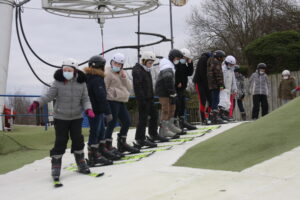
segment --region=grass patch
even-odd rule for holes
[[[55,139],[55,131],[53,127],[49,127],[47,131],[44,130],[44,127],[32,126],[14,126],[14,130],[11,132],[0,132],[0,175],[19,168],[36,160],[42,159],[49,156],[49,152],[53,147]],[[82,130],[86,141],[88,140],[89,130],[88,128],[83,128]],[[71,145],[71,140],[69,140],[68,147],[69,149]],[[115,130],[116,131],[120,130],[118,126]]]
[[[197,145],[188,150],[174,165],[196,168],[201,168],[218,170],[241,171],[254,165],[291,150],[300,145],[300,109],[300,98],[297,98],[288,104],[274,111],[268,115],[253,122],[242,124],[219,135]]]

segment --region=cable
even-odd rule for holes
[[[24,49],[22,43],[20,36],[18,24],[18,16],[20,12],[21,7],[18,7],[16,8],[15,21],[17,34],[18,40],[20,46],[25,59],[28,65],[32,72],[39,81],[45,85],[49,87],[50,87],[50,85],[46,83],[42,80],[40,78],[35,72],[32,67],[28,59]]]
[[[39,60],[45,64],[55,68],[61,68],[61,66],[57,66],[49,63],[47,62],[37,55],[30,45],[28,41],[25,33],[24,30],[22,22],[22,18],[21,16],[22,14],[20,9],[19,10],[19,21],[21,32],[25,41],[25,42],[30,50]],[[21,7],[17,7],[19,8]]]

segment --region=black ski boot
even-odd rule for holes
[[[99,146],[99,152],[105,157],[110,160],[120,160],[121,158],[121,156],[120,155],[113,152],[114,151],[110,151],[106,148],[106,144],[105,143],[101,143],[100,141]]]
[[[118,149],[112,146],[112,139],[106,139],[106,148],[110,151],[117,155],[119,155],[121,158],[124,157],[126,156],[122,153],[118,151]]]
[[[246,121],[246,113],[244,112],[242,112],[241,115],[242,120],[245,121]]]
[[[155,142],[169,142],[169,139],[165,137],[158,135],[160,134],[156,134],[154,135],[150,135],[150,137],[147,137],[150,141]]]
[[[79,151],[81,152],[74,152],[74,155],[76,163],[78,168],[78,172],[81,173],[85,174],[89,174],[91,173],[87,164],[85,160],[83,151]]]
[[[182,116],[181,115],[180,119],[179,123],[180,121],[180,126],[182,129],[187,128],[189,130],[195,130],[198,128],[194,126],[189,123],[185,120],[184,116]]]
[[[126,136],[121,136],[118,134],[117,146],[119,151],[123,153],[124,152],[126,151],[132,153],[140,153],[140,150],[126,143]]]
[[[222,120],[223,118],[223,120],[228,122],[229,120],[229,112],[223,109],[220,109],[219,111],[219,115]]]
[[[105,157],[100,154],[102,153],[99,153],[98,148],[98,147],[89,146],[88,149],[88,165],[91,167],[93,167],[97,165],[112,165],[113,163],[113,161],[108,159]]]
[[[59,181],[60,174],[61,170],[62,156],[63,155],[53,155],[51,161],[51,174],[53,178],[54,181]]]
[[[210,114],[210,116],[212,124],[223,124],[227,123],[219,116],[219,111],[217,110],[213,110]]]
[[[157,147],[157,144],[147,139],[143,139],[145,140],[136,140],[136,143],[134,143],[134,147],[140,149],[143,147],[149,148],[153,148]]]

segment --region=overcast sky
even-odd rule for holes
[[[51,14],[41,9],[41,1],[33,0],[25,5],[23,16],[23,25],[29,42],[34,50],[43,58],[52,64],[61,65],[63,59],[71,57],[76,59],[81,62],[86,60],[90,57],[101,52],[101,43],[100,30],[99,26],[94,19],[78,19],[59,16]],[[18,44],[15,28],[15,23],[13,23],[11,46],[7,87],[7,94],[13,94],[18,91],[24,94],[41,94],[44,87],[34,76],[27,65]],[[104,27],[104,36],[105,50],[116,46],[137,44],[137,37],[135,33],[137,30],[137,16],[127,18],[106,20]],[[170,32],[168,0],[159,0],[163,5],[154,11],[141,16],[141,32],[147,32],[158,33],[166,36],[170,39]],[[188,38],[188,34],[186,20],[192,7],[200,4],[200,0],[189,0],[186,6],[180,7],[173,6],[173,20],[175,43],[175,48],[184,48]],[[53,74],[56,69],[43,64],[27,51],[31,62],[36,72],[45,82],[49,83],[53,81]],[[145,48],[141,50],[153,50],[157,55],[166,56],[171,47],[170,43],[168,42],[155,46]],[[119,51],[124,53],[128,58],[127,66],[136,62],[136,50],[125,50],[123,49]],[[147,43],[157,41],[159,38],[142,36],[141,43]],[[110,60],[111,56],[118,51],[117,50],[105,55],[106,60]]]

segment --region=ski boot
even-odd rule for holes
[[[106,147],[107,149],[115,154],[120,156],[121,158],[125,156],[124,154],[118,151],[118,149],[112,146],[112,139],[106,139]]]
[[[182,132],[180,128],[177,128],[174,124],[175,118],[171,118],[168,122],[167,125],[170,131],[174,133],[179,134]]]
[[[245,121],[246,121],[246,113],[244,112],[242,112],[241,115],[242,120]]]
[[[169,130],[168,125],[168,121],[162,121],[160,126],[159,133],[160,136],[163,137],[179,138],[179,136],[175,133]]]
[[[160,135],[157,133],[154,135],[150,135],[150,137],[147,137],[150,141],[155,142],[169,142],[169,139]]]
[[[89,174],[91,173],[87,164],[85,160],[83,150],[79,151],[75,151],[74,154],[75,160],[78,168],[78,172],[84,174]]]
[[[194,126],[189,123],[185,120],[184,116],[181,116],[179,122],[180,122],[180,126],[183,130],[183,128],[187,128],[187,130],[195,130],[198,128]]]
[[[99,146],[99,153],[100,153],[105,157],[110,160],[120,160],[121,158],[121,156],[120,155],[113,152],[114,151],[110,151],[106,148],[106,144],[105,141],[100,141]]]
[[[203,122],[201,123],[204,125],[211,125],[212,123],[209,118],[205,118]]]
[[[135,144],[134,142],[134,147],[140,149],[143,147],[149,148],[153,148],[157,147],[157,144],[151,141],[146,138],[147,139],[141,140],[137,139],[136,142]]]
[[[229,120],[229,112],[221,108],[219,111],[219,117],[223,120],[228,122]]]
[[[61,170],[62,156],[63,155],[54,155],[50,157],[52,158],[51,161],[51,174],[53,178],[54,181],[59,181],[60,174]]]
[[[101,155],[102,154],[98,152],[98,145],[93,146],[93,145],[88,147],[88,165],[91,167],[93,167],[97,165],[112,165],[113,163],[113,161],[112,161]]]
[[[120,152],[124,152],[126,151],[134,154],[135,153],[140,153],[140,150],[126,143],[126,136],[122,136],[119,134],[118,133],[118,138],[117,145],[118,149]]]
[[[212,124],[225,124],[225,122],[219,115],[219,111],[217,110],[213,110],[210,114],[210,116]]]

